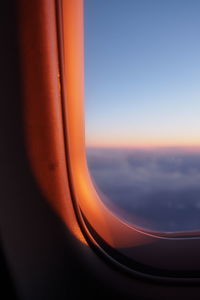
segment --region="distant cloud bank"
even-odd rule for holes
[[[184,149],[139,150],[129,149],[117,149],[87,148],[87,154],[88,166],[93,179],[98,189],[102,194],[102,198],[105,204],[112,209],[124,219],[129,222],[140,226],[144,226],[150,229],[169,232],[191,230],[196,230],[200,229],[200,152],[185,151]]]

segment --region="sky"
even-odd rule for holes
[[[87,146],[110,147],[131,147],[186,146],[200,146],[200,33],[200,0],[85,0],[85,10],[84,14],[85,22],[84,34],[85,48],[85,108],[86,142]]]

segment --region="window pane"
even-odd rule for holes
[[[104,203],[115,213],[127,222],[153,230],[168,232],[199,230],[200,226],[200,41],[199,37],[200,31],[200,1],[190,0],[85,0],[85,91],[86,121],[86,141],[88,165],[92,177]]]

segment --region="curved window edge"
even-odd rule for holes
[[[200,244],[199,232],[167,233],[160,233],[154,232],[128,225],[113,214],[102,202],[94,187],[88,170],[85,152],[84,129],[84,120],[83,116],[84,108],[83,100],[84,88],[84,69],[83,46],[84,42],[83,27],[83,0],[64,1],[60,0],[57,4],[58,16],[61,20],[58,32],[58,38],[60,46],[60,55],[61,79],[63,118],[65,132],[67,159],[69,167],[70,188],[78,220],[85,237],[90,245],[102,254],[132,273],[153,278],[162,279],[166,281],[176,281],[192,283],[200,281],[200,263],[198,259]]]

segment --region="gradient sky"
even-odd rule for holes
[[[94,146],[190,146],[200,145],[200,12],[200,0],[85,0],[85,93],[86,139],[87,145]]]

